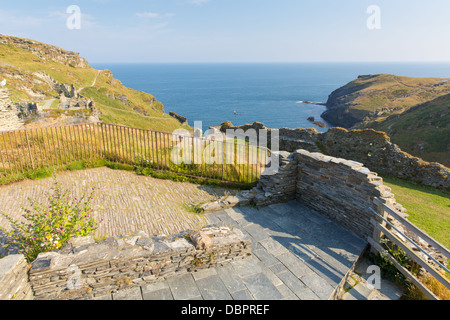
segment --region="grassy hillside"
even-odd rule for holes
[[[62,49],[36,41],[5,36],[0,36],[0,80],[6,79],[12,102],[34,102],[44,106],[46,101],[60,97],[54,88],[54,83],[72,85],[82,95],[87,98],[92,97],[95,102],[95,106],[101,113],[100,120],[111,123],[169,132],[182,127],[179,122],[164,112],[163,104],[157,101],[155,97],[150,94],[134,90],[126,87],[118,80],[113,78],[112,72],[106,70],[102,71],[96,70],[90,67],[87,61],[80,57],[77,53],[66,51]],[[52,108],[57,107],[59,99],[50,104]],[[118,95],[122,99],[117,99]]]
[[[391,137],[391,141],[399,145],[402,150],[431,162],[438,162],[449,167],[450,137],[449,132],[450,118],[449,114],[450,98],[450,79],[432,78],[414,78],[385,74],[363,76],[334,91],[329,97],[327,104],[328,109],[322,116],[328,121],[335,125],[350,128],[372,128],[379,131],[384,131]]]
[[[450,94],[435,99],[422,105],[413,108],[399,116],[394,116],[380,123],[373,123],[367,125],[377,130],[386,132],[391,137],[391,141],[402,147],[402,150],[419,157],[427,161],[436,161],[450,168]]]
[[[403,180],[395,178],[383,176],[384,184],[390,187],[395,195],[397,201],[405,207],[409,216],[409,220],[449,249],[450,247],[450,217],[450,212],[448,209],[450,206],[450,194],[444,191],[429,187],[419,185]]]

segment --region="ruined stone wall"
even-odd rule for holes
[[[272,155],[272,161],[277,161],[279,166],[278,172],[275,174],[267,174],[267,168],[261,177],[256,188],[251,191],[252,200],[255,205],[260,206],[265,206],[277,203],[290,201],[295,199],[297,175],[297,161],[293,154],[286,152],[280,152]]]
[[[319,213],[345,227],[365,239],[373,233],[373,227],[370,221],[372,215],[368,208],[377,209],[373,201],[376,197],[395,208],[402,214],[406,211],[401,205],[397,204],[394,196],[389,187],[383,185],[383,180],[360,163],[354,161],[331,157],[318,153],[312,153],[305,150],[299,150],[294,153],[298,163],[296,200],[312,208]]]
[[[450,173],[449,169],[438,163],[430,163],[404,152],[396,145],[390,142],[389,138],[386,134],[370,129],[349,131],[342,128],[333,128],[326,133],[321,135],[318,140],[328,155],[354,160],[362,163],[373,171],[416,182],[426,185],[446,190],[450,190]]]
[[[186,273],[223,264],[235,260],[241,259],[251,254],[251,241],[239,230],[226,227],[207,227],[202,230],[204,238],[194,244],[190,239],[188,232],[182,233],[168,237],[150,237],[141,232],[131,236],[112,238],[97,242],[89,238],[76,239],[64,247],[58,252],[44,253],[39,255],[32,265],[29,275],[30,282],[37,300],[62,299],[90,299],[125,289],[159,281]],[[207,238],[210,242],[209,246],[199,247]]]
[[[10,255],[0,259],[0,300],[33,300],[33,293],[30,285],[28,281],[28,266],[23,255]]]
[[[258,206],[262,206],[296,200],[309,207],[328,218],[340,224],[363,238],[367,238],[373,231],[373,227],[370,221],[372,214],[368,208],[376,209],[373,199],[377,197],[398,211],[401,215],[406,216],[404,208],[396,202],[394,195],[389,187],[383,185],[383,181],[376,173],[372,172],[361,163],[311,152],[301,149],[293,153],[281,152],[274,157],[272,161],[279,161],[280,169],[276,174],[263,176],[256,187],[249,191],[241,192],[239,197]]]

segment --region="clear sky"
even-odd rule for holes
[[[9,1],[3,0],[0,7],[0,33],[22,37],[56,45],[68,50],[79,52],[91,62],[284,62],[337,61],[450,61],[450,0],[291,0],[89,0],[57,0]],[[77,5],[81,11],[81,29],[69,29],[66,22],[71,15],[66,12],[69,5]],[[380,9],[379,16],[374,16],[375,12],[366,10],[373,4]],[[376,29],[368,28],[368,19],[371,26],[379,22]]]

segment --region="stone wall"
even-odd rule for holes
[[[296,199],[326,217],[340,224],[365,239],[373,234],[373,227],[370,221],[372,215],[368,208],[377,209],[372,200],[377,197],[398,210],[403,215],[405,210],[396,200],[389,187],[383,185],[383,180],[360,163],[354,161],[331,157],[318,153],[311,153],[305,150],[299,150],[294,153],[298,163]]]
[[[393,144],[385,133],[376,131],[372,129],[358,130],[349,130],[342,128],[330,128],[326,133],[320,133],[315,129],[305,129],[301,128],[293,129],[288,128],[274,129],[268,129],[262,123],[256,122],[252,125],[234,126],[230,125],[219,127],[222,131],[226,129],[240,129],[244,130],[255,129],[258,134],[260,129],[266,129],[268,134],[267,141],[271,141],[271,133],[277,130],[280,138],[280,150],[291,152],[299,149],[303,149],[313,152],[320,152],[332,156],[352,160],[363,163],[369,169],[380,174],[385,174],[430,186],[450,191],[450,169],[441,164],[427,162],[402,151],[397,145]]]
[[[37,300],[60,299],[89,299],[132,287],[159,281],[188,272],[223,264],[236,259],[241,259],[251,254],[251,241],[239,230],[226,227],[217,227],[213,226],[204,228],[201,232],[191,233],[185,232],[168,237],[150,237],[141,232],[131,236],[112,238],[97,242],[89,238],[74,239],[59,251],[40,254],[33,263],[29,275],[30,282]]]
[[[273,161],[277,161],[279,164],[279,168],[277,174],[270,174],[266,175],[267,172],[264,172],[259,181],[257,187],[252,190],[251,193],[253,199],[253,203],[258,206],[266,206],[271,204],[290,201],[295,199],[297,175],[297,161],[294,154],[286,152],[280,152],[278,153],[273,153],[272,156]]]
[[[0,300],[33,300],[33,293],[30,285],[28,281],[28,266],[23,255],[10,255],[0,259]]]

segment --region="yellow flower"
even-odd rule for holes
[[[50,234],[46,235],[47,240],[50,240],[54,237]]]

